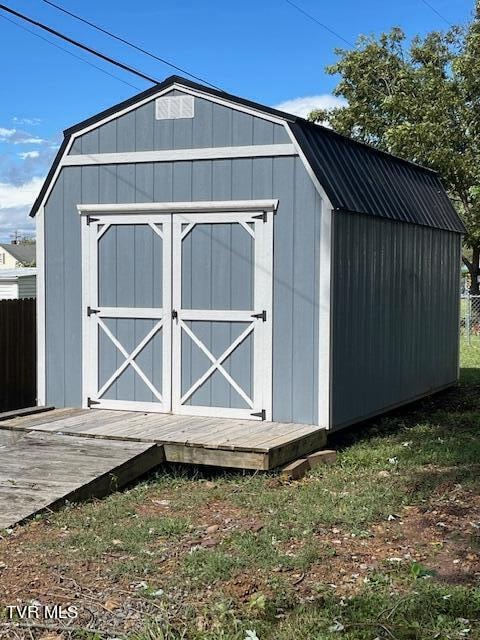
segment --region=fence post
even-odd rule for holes
[[[471,330],[471,297],[470,292],[467,296],[466,315],[466,320],[465,322],[466,326],[467,342],[470,347],[471,345],[471,334],[470,336]]]

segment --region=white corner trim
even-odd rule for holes
[[[333,289],[331,280],[333,273],[332,269],[333,253],[333,207],[323,187],[320,183],[311,166],[296,139],[287,122],[285,121],[284,126],[298,154],[322,201],[320,224],[319,288],[318,349],[318,424],[328,430],[331,426],[331,411],[332,391],[331,387],[332,359],[332,351],[331,347],[332,339],[331,323],[332,319],[332,305]]]
[[[45,335],[46,324],[45,309],[46,302],[45,297],[45,236],[43,206],[38,212],[36,220],[36,252],[37,274],[36,284],[37,288],[36,301],[37,325],[37,405],[42,406],[46,405],[46,358]]]
[[[331,381],[332,351],[331,347],[332,341],[332,331],[331,327],[332,315],[332,296],[333,290],[332,283],[333,233],[332,220],[333,216],[331,203],[327,200],[322,199],[320,222],[320,238],[318,311],[319,315],[318,322],[318,424],[328,430],[331,425],[331,402],[332,396]]]
[[[283,156],[296,155],[294,144],[281,144],[259,145],[228,147],[195,148],[171,150],[166,150],[135,152],[68,155],[63,158],[63,166],[83,166],[94,165],[157,162],[165,162],[222,159],[229,158],[248,158],[274,156]]]
[[[80,215],[96,214],[143,213],[175,213],[188,212],[209,213],[216,212],[221,213],[230,211],[247,212],[263,212],[276,211],[278,206],[278,199],[267,199],[263,200],[202,201],[192,202],[163,202],[141,203],[109,204],[77,204],[77,210]]]

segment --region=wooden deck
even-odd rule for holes
[[[0,529],[9,527],[44,509],[51,509],[67,500],[72,502],[91,497],[101,497],[137,478],[163,462],[163,451],[153,443],[123,441],[93,440],[80,437],[56,435],[52,433],[30,432],[0,429]]]
[[[79,438],[102,439],[110,441],[152,443],[162,445],[165,461],[237,468],[267,470],[287,463],[302,456],[322,448],[326,442],[326,431],[318,426],[296,424],[184,416],[94,409],[59,409],[40,414],[17,417],[0,422],[0,429],[68,435]]]

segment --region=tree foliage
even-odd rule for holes
[[[317,110],[310,115],[310,119],[329,123],[335,130],[400,156],[428,166],[439,172],[467,227],[464,261],[470,271],[474,289],[479,272],[480,242],[480,0],[476,0],[476,11],[471,23],[464,27],[454,27],[446,32],[433,31],[424,37],[418,36],[409,41],[402,29],[396,28],[377,37],[361,36],[353,50],[336,49],[338,61],[327,69],[328,74],[341,76],[333,94],[346,98],[347,106],[326,110]]]

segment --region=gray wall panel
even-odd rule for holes
[[[460,261],[459,236],[454,233],[361,215],[343,213],[334,215],[334,269],[332,407],[334,427],[340,427],[455,382],[457,375],[458,341],[458,288]]]
[[[201,98],[194,98],[194,118],[170,120],[155,120],[155,101],[153,100],[112,121],[98,127],[92,131],[81,136],[74,142],[70,154],[82,154],[193,148],[201,148],[290,143],[290,140],[283,126],[212,102]],[[166,95],[180,95],[179,90]]]
[[[80,232],[75,197],[81,202],[183,201],[221,199],[279,198],[280,203],[274,224],[274,397],[273,416],[275,420],[315,423],[317,419],[316,395],[317,361],[316,331],[318,300],[317,285],[320,202],[299,158],[290,157],[224,160],[76,168],[64,168],[48,202],[46,210],[47,268],[47,401],[58,406],[66,404],[77,406],[81,403],[81,335],[76,328],[66,349],[63,325],[79,327],[81,286]],[[226,363],[246,390],[251,378],[248,350],[253,346],[248,343]],[[246,145],[253,140],[254,128],[252,118],[236,112],[232,117],[232,137]],[[229,281],[230,296],[238,289],[237,281],[245,267],[241,249],[220,277]],[[204,372],[205,358],[196,347],[186,345],[186,357],[190,359],[192,379]],[[72,171],[72,182],[81,180],[81,193],[69,200],[68,206],[63,205],[63,176]],[[202,328],[198,332],[215,351],[228,339],[221,329]],[[223,393],[221,380],[217,386],[207,385],[198,392],[204,400],[213,393],[216,400]],[[190,285],[193,305],[203,283],[196,283],[193,269]],[[187,254],[190,260],[200,259],[203,244],[195,243]],[[123,296],[132,273],[125,273],[117,290],[118,295]],[[63,250],[68,251],[68,273],[63,268]],[[212,233],[204,237],[207,251],[212,241]],[[236,393],[229,391],[228,403],[234,403]],[[138,383],[134,383],[135,394],[143,394]],[[123,377],[136,376],[127,371]],[[77,308],[71,302],[78,299]],[[64,304],[68,294],[70,303]]]

